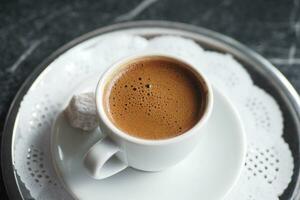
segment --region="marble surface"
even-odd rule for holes
[[[67,42],[85,33],[100,27],[123,21],[140,20],[166,20],[182,22],[211,29],[227,35],[234,38],[253,49],[268,59],[287,77],[299,93],[300,91],[300,42],[300,23],[299,0],[275,0],[271,1],[251,0],[242,1],[236,0],[190,0],[186,1],[178,0],[134,0],[128,1],[108,0],[72,1],[62,0],[60,1],[1,1],[0,8],[0,122],[0,131],[2,131],[5,117],[15,94],[25,80],[35,67],[54,51]],[[0,181],[0,199],[7,199],[2,181]]]

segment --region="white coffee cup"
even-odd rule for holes
[[[113,175],[123,170],[127,167],[133,167],[133,168],[145,171],[158,171],[163,170],[176,164],[185,158],[195,147],[199,141],[202,135],[204,126],[210,117],[213,107],[213,95],[211,86],[203,74],[194,66],[187,61],[177,57],[165,54],[157,53],[144,53],[127,57],[115,63],[103,74],[98,83],[95,94],[100,129],[106,136],[91,147],[84,157],[84,165],[92,177],[96,179],[102,179]],[[107,84],[122,68],[127,67],[124,64],[132,60],[145,57],[162,57],[173,60],[177,62],[182,63],[192,71],[206,87],[207,91],[206,100],[207,104],[205,108],[204,113],[201,118],[191,129],[180,135],[169,139],[151,140],[134,137],[122,131],[111,122],[105,111],[103,101],[104,89]]]

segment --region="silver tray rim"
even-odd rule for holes
[[[274,67],[270,62],[252,50],[232,38],[208,29],[178,22],[147,20],[145,21],[134,21],[114,24],[97,29],[74,39],[57,50],[44,60],[30,75],[22,85],[11,104],[9,111],[6,118],[2,135],[1,148],[1,161],[3,181],[9,198],[12,199],[24,199],[18,183],[18,178],[13,165],[13,157],[12,159],[13,148],[12,144],[13,140],[13,132],[15,120],[18,112],[19,106],[24,96],[34,81],[43,71],[53,61],[63,53],[80,43],[96,36],[111,32],[125,29],[144,28],[165,28],[179,30],[204,36],[218,43],[223,43],[224,47],[230,50],[234,54],[241,58],[255,68],[255,70],[261,74],[268,74],[267,80],[271,82],[280,93],[290,111],[294,118],[299,122],[297,125],[297,136],[300,141],[300,98],[297,92],[294,88],[281,72]],[[300,178],[298,175],[295,188],[290,199],[293,200],[300,199]],[[300,148],[298,148],[298,152],[300,155]]]

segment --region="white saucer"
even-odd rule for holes
[[[125,199],[132,200],[157,200],[161,199],[166,200],[170,199],[175,200],[180,200],[184,199],[193,200],[208,200],[221,199],[233,186],[240,175],[244,160],[246,149],[245,137],[242,126],[236,111],[227,99],[218,90],[214,89],[214,94],[215,100],[213,113],[206,130],[203,133],[203,139],[194,152],[183,161],[177,165],[165,171],[153,173],[139,171],[129,168],[118,174],[103,180],[96,180],[90,177],[82,166],[82,159],[84,154],[102,135],[99,129],[91,133],[87,134],[72,128],[68,125],[62,114],[57,119],[52,132],[51,145],[53,159],[56,170],[66,189],[75,199],[96,200],[96,199],[111,200]]]

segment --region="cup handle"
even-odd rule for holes
[[[120,150],[118,146],[108,137],[106,136],[101,140],[94,144],[87,153],[84,158],[84,165],[92,177],[96,179],[103,179],[111,176],[123,170],[128,166],[117,158],[116,155]]]

